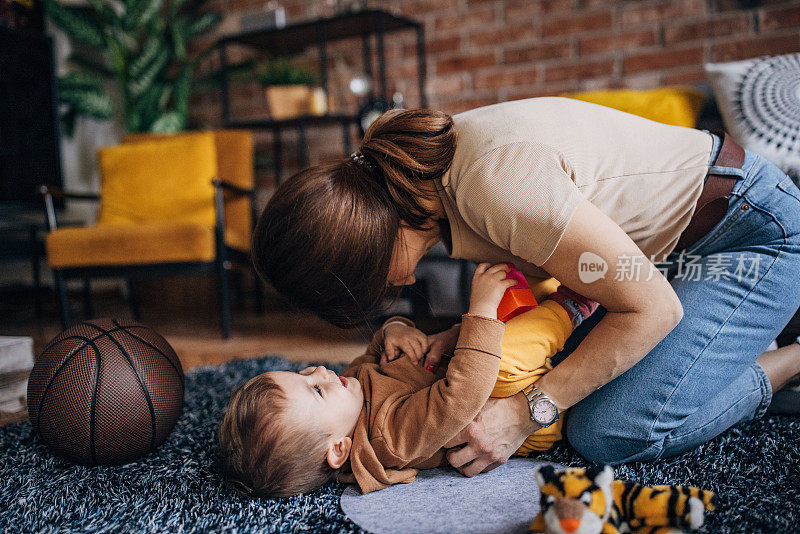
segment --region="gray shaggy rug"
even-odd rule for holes
[[[339,496],[344,488],[332,483],[310,494],[283,500],[248,500],[237,496],[225,486],[214,470],[216,428],[233,388],[256,374],[273,369],[299,370],[309,364],[291,363],[279,357],[263,357],[196,369],[187,374],[184,412],[170,437],[157,451],[129,465],[111,468],[78,466],[53,455],[33,433],[29,422],[0,427],[0,532],[252,532],[365,532],[345,517],[339,508]],[[770,417],[731,429],[702,447],[681,456],[652,463],[635,463],[618,467],[617,476],[648,484],[690,484],[717,492],[717,511],[710,514],[702,532],[800,532],[800,418]],[[566,443],[561,443],[538,459],[573,466],[588,466]]]

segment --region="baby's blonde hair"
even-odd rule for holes
[[[253,497],[285,497],[307,492],[320,487],[337,473],[326,461],[327,447],[326,435],[301,421],[288,421],[287,414],[290,405],[284,392],[267,372],[251,379],[233,393],[226,412],[219,426],[219,442],[221,453],[221,465],[223,476],[239,493]]]

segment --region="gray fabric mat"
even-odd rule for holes
[[[533,473],[542,463],[531,459],[512,458],[508,463],[494,470],[469,479],[448,466],[421,471],[413,483],[396,485],[364,496],[356,486],[348,486],[341,496],[340,502],[344,515],[364,529],[377,534],[390,533],[437,533],[448,534],[460,532],[491,534],[527,532],[539,509],[539,490]]]

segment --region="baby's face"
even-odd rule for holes
[[[284,392],[293,410],[288,416],[294,420],[311,423],[317,428],[335,438],[349,436],[355,427],[363,405],[363,392],[357,379],[350,377],[341,377],[322,366],[306,368],[299,373],[280,371],[273,372],[273,378]]]

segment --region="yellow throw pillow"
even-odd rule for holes
[[[212,180],[217,174],[217,160],[214,135],[210,131],[155,138],[106,148],[99,150],[99,160],[101,179],[101,201],[97,225],[116,224],[133,224],[145,222],[192,222],[209,226],[215,226],[214,191]]]
[[[655,121],[667,124],[694,128],[706,97],[703,92],[689,87],[665,87],[650,90],[637,90],[623,89],[561,94],[561,96],[586,101],[633,114]]]

